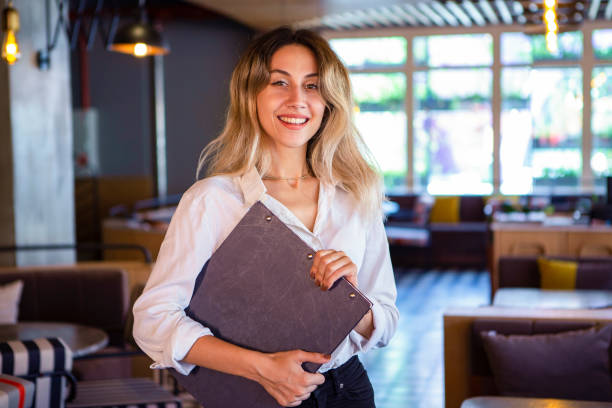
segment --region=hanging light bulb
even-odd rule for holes
[[[557,21],[557,17],[555,9],[557,4],[557,0],[544,0],[544,5],[545,11],[543,17],[544,22],[546,26],[546,44],[548,51],[554,54],[558,53],[558,38],[557,34],[559,27]]]
[[[133,55],[137,57],[144,57],[152,55],[164,55],[169,52],[169,48],[166,44],[161,35],[147,20],[145,4],[145,0],[139,0],[140,16],[140,21],[128,24],[120,28],[117,32],[108,48],[110,50]]]
[[[12,5],[12,1],[10,1],[2,13],[2,29],[3,33],[2,50],[1,56],[10,65],[14,64],[20,57],[19,47],[15,33],[19,30],[19,15],[16,9]]]

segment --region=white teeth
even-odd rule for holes
[[[284,122],[292,124],[302,124],[306,122],[308,120],[305,118],[297,118],[289,117],[279,116],[279,119]]]

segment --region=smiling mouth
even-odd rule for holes
[[[303,118],[292,117],[282,116],[278,116],[278,119],[282,122],[293,125],[299,125],[304,124],[310,119],[306,118],[302,117]]]

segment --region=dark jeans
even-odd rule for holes
[[[325,378],[325,382],[321,385],[311,394],[310,398],[304,401],[299,407],[304,408],[375,408],[374,397],[374,392],[370,381],[366,371],[356,355],[338,368],[330,370],[324,373]]]

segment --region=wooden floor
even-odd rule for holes
[[[400,312],[400,319],[396,334],[389,345],[385,348],[374,350],[360,357],[368,372],[374,387],[377,408],[442,408],[444,404],[443,381],[442,315],[444,310],[456,306],[478,306],[488,303],[490,290],[488,272],[473,270],[436,269],[428,270],[396,270],[398,294],[397,304]]]

